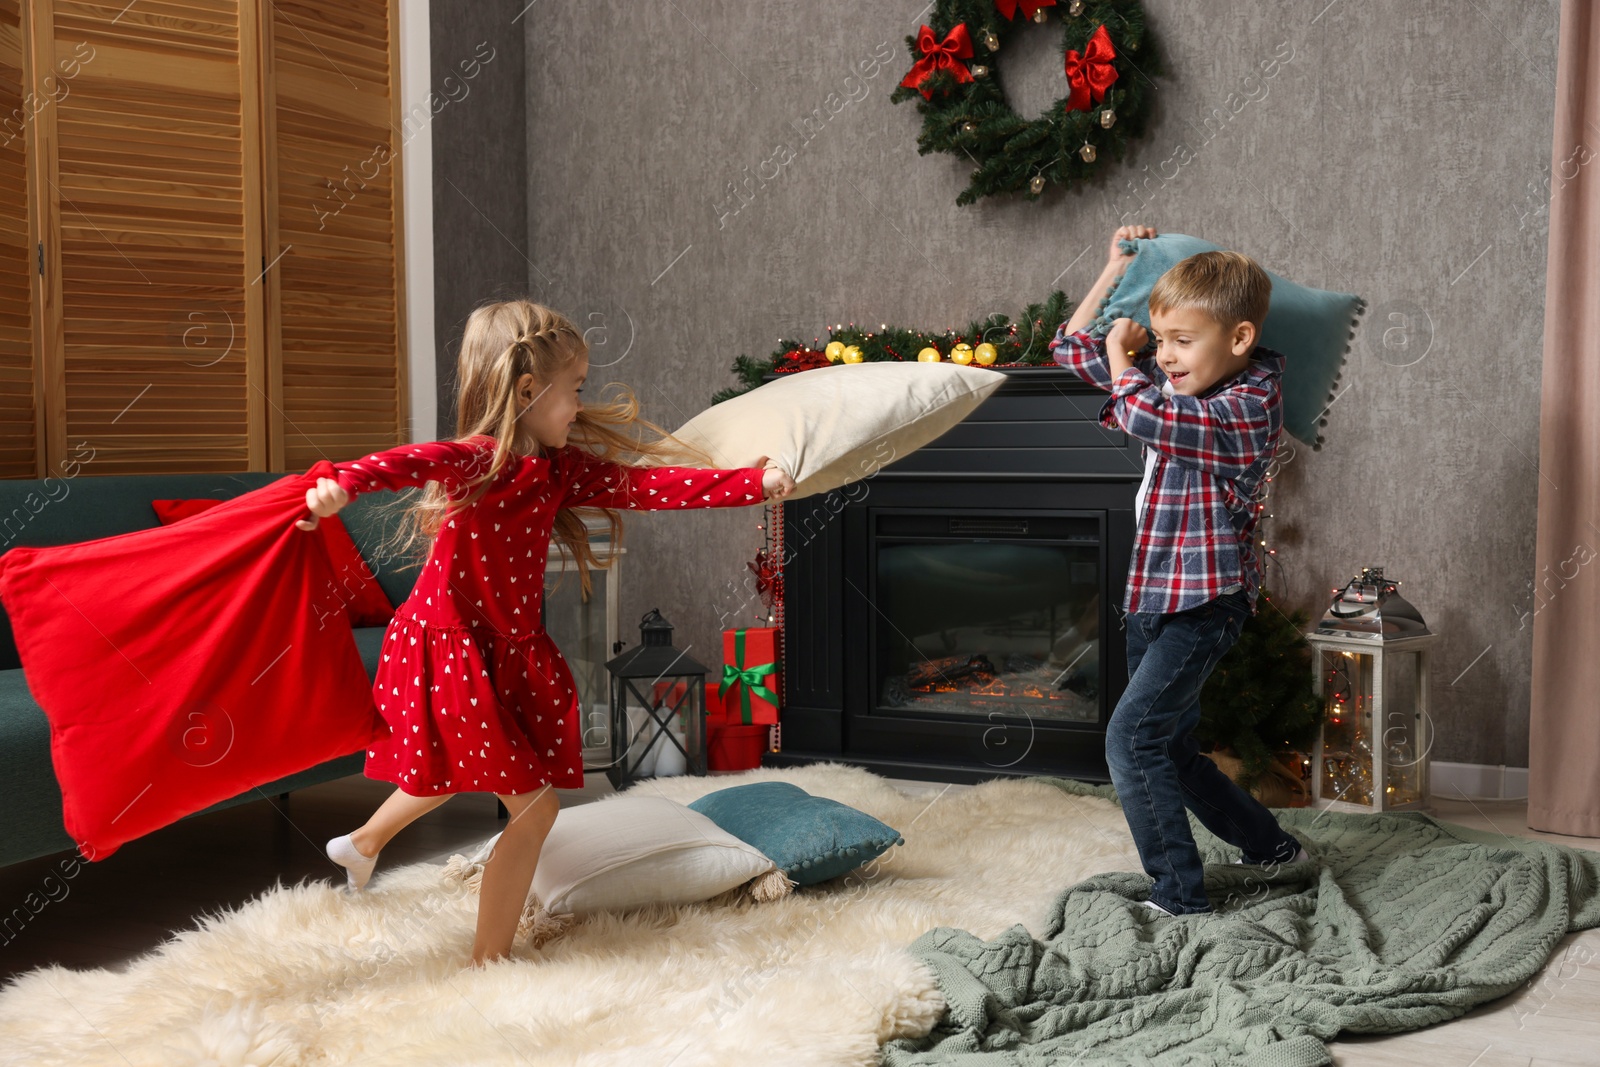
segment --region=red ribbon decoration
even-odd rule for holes
[[[755,574],[758,595],[770,613],[775,613],[783,599],[783,576],[774,554],[764,547],[758,551],[754,560],[747,563],[748,569]]]
[[[1104,24],[1096,29],[1087,42],[1082,57],[1076,50],[1068,50],[1065,57],[1065,71],[1071,90],[1064,110],[1091,110],[1091,101],[1100,102],[1119,75],[1111,63],[1116,54]]]
[[[937,41],[933,29],[923,24],[918,33],[918,47],[923,56],[911,69],[900,84],[905,87],[915,88],[927,99],[931,99],[931,91],[923,88],[923,83],[934,73],[941,70],[950,71],[958,84],[974,81],[971,73],[960,60],[973,56],[973,51],[967,27],[963,22],[954,27],[942,41]]]
[[[1042,8],[1056,5],[1057,0],[995,0],[996,6],[1002,16],[1009,20],[1013,20],[1019,7],[1025,18],[1032,19],[1036,11]]]

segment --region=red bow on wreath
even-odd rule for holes
[[[1042,8],[1056,5],[1057,0],[995,0],[996,6],[1002,16],[1009,20],[1014,19],[1017,11],[1020,7],[1025,18],[1032,19],[1037,11]]]
[[[959,84],[974,81],[971,73],[960,60],[973,56],[973,51],[967,27],[962,23],[954,27],[942,41],[937,41],[933,29],[923,24],[918,33],[918,47],[923,56],[911,69],[900,84],[905,87],[915,88],[927,99],[931,99],[931,91],[923,88],[923,84],[931,75],[940,70],[949,71]]]
[[[1068,50],[1065,57],[1065,71],[1071,90],[1065,105],[1065,110],[1090,110],[1093,102],[1100,102],[1119,75],[1111,63],[1116,54],[1104,24],[1096,29],[1087,42],[1082,56],[1075,50]]]

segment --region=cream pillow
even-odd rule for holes
[[[670,799],[652,796],[619,796],[560,810],[542,848],[531,889],[548,914],[582,916],[601,911],[621,911],[653,904],[689,904],[706,900],[775,870],[773,860],[720,828],[708,817]],[[466,871],[478,870],[500,839],[497,833],[467,862]]]
[[[788,500],[826,492],[874,474],[877,470],[936,439],[968,415],[1006,380],[1003,372],[947,362],[934,363],[877,361],[857,364],[840,364],[787,374],[743,394],[714,405],[688,421],[673,436],[705,452],[715,467],[728,468],[751,466],[761,455],[793,477],[797,485]]]

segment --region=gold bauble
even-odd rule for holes
[[[824,349],[825,354],[830,362],[838,362],[845,351],[846,347],[842,342],[836,341],[831,341]]]
[[[996,346],[991,343],[986,342],[977,346],[974,352],[975,361],[980,365],[987,366],[992,364],[996,361],[998,353]]]
[[[855,345],[851,345],[844,348],[841,357],[843,362],[848,363],[858,363],[863,362],[864,356],[860,348]]]
[[[937,349],[931,346],[926,347],[919,351],[917,358],[919,362],[936,362],[941,361],[941,355]]]
[[[1090,144],[1084,144],[1079,151],[1080,157],[1086,162],[1094,162],[1096,158],[1096,151],[1094,146]]]
[[[959,343],[952,348],[950,357],[953,362],[964,365],[971,363],[974,355],[972,346],[966,343]]]

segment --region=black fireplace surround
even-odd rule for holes
[[[1105,782],[1104,725],[1128,681],[1121,608],[1134,528],[1133,506],[1142,471],[1139,441],[1096,422],[1107,395],[1060,367],[999,368],[1007,381],[967,418],[930,445],[893,461],[860,483],[783,505],[785,612],[781,751],[765,755],[765,765],[782,766],[826,760],[858,765],[887,776],[958,782],[1042,773]]]

